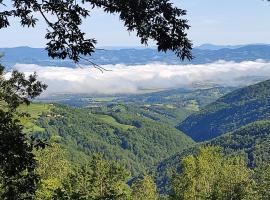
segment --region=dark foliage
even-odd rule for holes
[[[47,86],[36,80],[36,75],[30,75],[28,79],[21,73],[14,71],[8,80],[3,77],[4,73],[4,67],[0,65],[0,163],[1,199],[32,199],[36,189],[38,180],[38,177],[35,173],[36,162],[32,153],[33,145],[28,142],[28,138],[23,134],[22,129],[17,120],[18,114],[24,114],[16,112],[16,108],[21,104],[29,104],[31,100],[40,94]]]
[[[128,31],[137,31],[137,36],[141,38],[141,43],[147,45],[149,39],[153,39],[156,43],[159,51],[166,51],[170,50],[176,53],[176,55],[182,59],[192,59],[191,51],[192,47],[191,41],[187,37],[186,31],[190,28],[186,19],[181,18],[186,15],[186,11],[175,7],[169,0],[143,0],[145,1],[136,0],[80,0],[82,1],[68,0],[55,1],[43,0],[41,4],[39,0],[12,0],[12,8],[8,9],[5,5],[5,0],[0,0],[0,5],[5,8],[0,13],[0,29],[10,27],[10,17],[15,17],[19,19],[22,26],[30,27],[34,27],[38,21],[34,16],[35,12],[41,14],[48,26],[47,32],[45,36],[48,41],[47,45],[48,55],[53,58],[58,58],[62,59],[69,58],[75,62],[79,62],[80,59],[87,59],[82,56],[91,55],[95,50],[96,39],[87,39],[84,32],[80,29],[83,19],[89,17],[90,11],[95,7],[101,8],[106,12],[113,14],[118,13]],[[54,21],[48,16],[54,16]]]
[[[1,186],[4,191],[2,194],[1,199],[32,199],[36,189],[39,178],[35,173],[36,162],[32,153],[32,146],[28,144],[25,136],[22,132],[22,127],[15,122],[12,118],[12,114],[0,110],[0,172],[2,185]]]

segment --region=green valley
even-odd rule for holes
[[[226,1],[134,0],[0,0],[0,34],[1,38],[0,55],[0,200],[270,200],[270,51],[268,23],[270,1]]]
[[[23,116],[18,115],[25,134],[30,137],[48,144],[45,150],[40,150],[35,152],[41,167],[40,171],[45,182],[38,192],[39,199],[50,198],[57,190],[57,195],[67,194],[62,189],[70,186],[64,184],[66,180],[75,182],[82,178],[85,173],[111,173],[104,168],[102,171],[92,170],[101,162],[110,170],[120,170],[114,175],[124,176],[121,184],[128,183],[132,185],[131,189],[135,191],[138,183],[150,184],[152,189],[156,187],[159,194],[165,199],[169,196],[176,195],[175,180],[184,170],[182,163],[192,155],[196,156],[205,151],[217,151],[210,147],[221,147],[222,153],[227,158],[236,157],[242,160],[248,168],[256,171],[269,162],[270,158],[269,144],[270,140],[270,123],[268,119],[268,85],[270,81],[266,81],[230,92],[233,88],[212,87],[188,90],[171,90],[133,96],[95,97],[95,101],[89,103],[89,98],[84,99],[86,104],[78,104],[74,101],[77,106],[64,105],[57,103],[33,103],[29,106],[23,105],[17,109],[18,114],[24,112]],[[48,168],[54,168],[69,177],[64,179],[57,175],[57,180],[45,174],[56,174]],[[56,161],[56,165],[47,166],[45,159]],[[75,178],[69,171],[79,170]],[[236,162],[232,159],[218,162]],[[262,176],[258,173],[268,173],[260,170],[255,176]],[[80,190],[80,186],[72,186]],[[90,165],[91,169],[83,168]],[[238,167],[245,167],[241,163]],[[84,194],[82,190],[78,195]],[[90,162],[96,162],[93,166]],[[65,168],[61,172],[61,166]]]
[[[72,108],[65,106],[55,105],[49,112],[44,112],[37,121],[37,125],[45,131],[41,132],[34,132],[31,134],[40,139],[48,139],[57,136],[59,143],[69,152],[69,159],[73,162],[79,162],[88,158],[94,153],[103,153],[105,157],[110,160],[115,160],[134,174],[137,174],[152,169],[159,160],[167,157],[175,153],[183,150],[195,144],[190,138],[186,136],[181,132],[170,126],[139,115],[135,115],[131,112],[119,112],[111,113],[111,110],[116,108],[101,108],[109,111],[101,113],[95,113],[89,109],[80,109]],[[129,107],[122,106],[125,110]]]

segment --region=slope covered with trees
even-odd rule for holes
[[[269,187],[269,165],[253,170],[247,167],[244,159],[240,156],[226,156],[221,152],[219,147],[208,146],[210,147],[200,148],[197,154],[185,157],[182,162],[182,172],[176,175],[173,179],[172,187],[173,189],[171,196],[174,197],[171,199],[184,200],[196,199],[205,200],[210,199],[221,200],[244,199],[261,200],[265,200],[269,199],[270,192]],[[264,173],[264,177],[260,176]]]
[[[37,126],[44,130],[31,134],[40,139],[48,139],[52,137],[57,137],[61,145],[68,150],[70,161],[83,163],[83,160],[89,159],[92,154],[98,152],[103,153],[106,159],[115,160],[121,163],[123,167],[129,170],[134,174],[141,172],[151,168],[160,160],[185,149],[195,144],[191,139],[176,129],[168,125],[128,112],[115,111],[94,113],[87,109],[79,109],[56,105],[48,112],[43,113],[37,121]]]
[[[235,89],[231,87],[223,87],[208,83],[202,83],[191,86],[191,88],[166,90],[157,92],[155,91],[143,94],[129,95],[110,95],[110,96],[74,94],[60,95],[56,95],[52,97],[44,97],[38,101],[45,102],[54,102],[60,104],[64,104],[75,107],[84,108],[92,108],[93,111],[104,110],[106,107],[112,110],[120,110],[116,108],[122,104],[126,107],[129,113],[138,114],[144,117],[160,122],[176,126],[179,122],[183,120],[188,116],[206,105],[215,101],[219,98]]]
[[[245,161],[247,165],[251,168],[256,168],[262,166],[266,163],[270,163],[270,150],[269,146],[270,138],[270,120],[264,121],[259,121],[251,123],[236,130],[225,134],[214,139],[203,143],[199,143],[195,146],[183,152],[174,155],[169,158],[164,160],[160,162],[157,168],[157,179],[158,185],[162,192],[171,190],[168,187],[170,182],[170,178],[176,171],[181,172],[182,168],[179,164],[185,156],[195,154],[197,153],[200,147],[205,146],[218,146],[222,148],[223,153],[230,156],[234,155],[241,156]]]
[[[220,146],[224,148],[226,154],[244,154],[247,159],[249,167],[256,167],[261,165],[266,162],[270,162],[270,148],[269,144],[270,140],[270,120],[264,121],[259,121],[251,123],[236,130],[232,132],[225,134],[206,143],[206,144],[211,145]]]
[[[256,121],[270,118],[270,80],[268,80],[263,82],[243,88],[234,91],[222,97],[215,102],[205,107],[198,112],[192,115],[187,118],[176,127],[191,137],[196,141],[203,141],[211,139],[230,131],[234,130],[249,123]]]

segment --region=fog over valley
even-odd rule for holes
[[[60,93],[66,93],[105,94],[132,94],[155,90],[178,88],[190,86],[191,84],[207,82],[224,86],[242,86],[263,80],[269,79],[270,75],[270,63],[262,60],[255,61],[246,61],[238,63],[234,62],[220,61],[208,64],[190,65],[178,65],[156,64],[151,64],[131,66],[118,64],[116,65],[105,65],[103,66],[107,71],[102,72],[92,66],[86,66],[82,68],[69,68],[63,67],[41,66],[33,64],[16,64],[13,69],[23,72],[27,75],[36,72],[40,80],[47,84],[48,88],[43,95],[48,95]],[[6,76],[10,76],[10,72],[6,75]]]
[[[231,0],[225,1],[203,0],[38,0],[0,0],[0,104],[0,200],[158,200],[270,200],[270,22],[270,0]]]

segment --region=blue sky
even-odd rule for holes
[[[172,0],[176,5],[188,11],[187,17],[190,22],[191,28],[189,32],[189,38],[197,45],[205,43],[220,44],[226,45],[258,43],[270,43],[270,22],[270,3],[262,0],[177,0]],[[92,17],[84,22],[82,27],[87,33],[89,37],[97,38],[98,42],[98,46],[140,46],[139,40],[134,33],[128,33],[123,26],[122,22],[120,22],[117,15],[108,15],[99,10],[92,11]],[[44,39],[45,27],[44,23],[40,22],[36,29],[23,29],[16,23],[12,22],[14,27],[0,30],[0,34],[1,42],[0,47],[28,46],[35,47],[43,47],[47,41]]]

